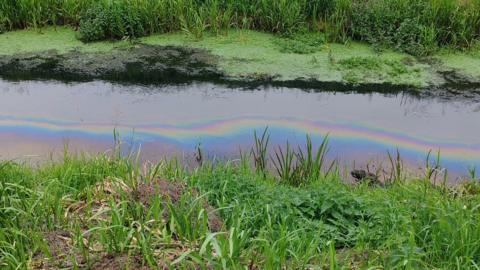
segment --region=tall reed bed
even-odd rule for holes
[[[0,3],[0,31],[54,24],[80,26],[80,38],[86,41],[132,37],[164,32],[183,31],[200,39],[205,31],[221,33],[230,28],[246,28],[288,35],[300,31],[323,31],[331,42],[344,42],[348,40],[363,40],[380,47],[391,47],[417,55],[427,54],[442,46],[451,46],[455,48],[468,48],[480,38],[480,0],[368,0],[362,1],[342,0],[173,0],[5,0]]]

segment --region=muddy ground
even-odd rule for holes
[[[238,78],[230,77],[218,68],[219,57],[203,49],[184,47],[138,44],[131,47],[112,50],[108,52],[82,52],[78,50],[72,50],[66,53],[60,53],[56,50],[0,56],[0,77],[8,80],[51,79],[69,82],[74,81],[89,81],[98,79],[116,82],[142,84],[179,84],[197,81],[206,81],[213,82],[230,87],[252,88],[266,85],[273,86],[293,87],[307,90],[336,91],[376,92],[393,94],[404,92],[420,96],[432,96],[448,99],[457,99],[480,100],[480,80],[463,75],[459,72],[451,71],[437,73],[445,81],[441,85],[422,88],[416,88],[411,86],[386,83],[365,83],[355,84],[331,81],[327,82],[303,78],[286,81],[279,80],[273,75],[260,75],[256,77]]]
[[[137,45],[131,48],[113,50],[109,52],[85,53],[75,50],[62,54],[54,50],[37,53],[26,53],[0,57],[0,74],[3,78],[15,80],[28,79],[53,79],[65,81],[87,81],[97,79],[113,81],[155,83],[169,83],[182,82],[187,78],[191,80],[214,79],[221,77],[215,66],[216,59],[203,50],[168,46]]]

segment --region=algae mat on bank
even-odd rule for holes
[[[411,56],[401,53],[390,51],[377,52],[367,45],[354,42],[346,44],[319,44],[316,49],[304,53],[290,52],[278,44],[289,44],[292,40],[265,33],[243,30],[232,30],[222,35],[207,34],[200,41],[181,33],[158,34],[131,41],[108,41],[85,44],[77,40],[75,31],[67,27],[48,27],[46,28],[21,30],[0,35],[0,55],[11,55],[55,50],[60,54],[75,50],[79,52],[90,53],[107,52],[117,49],[129,48],[139,44],[158,45],[171,45],[206,49],[211,52],[212,57],[218,57],[218,68],[231,80],[257,80],[292,81],[297,80],[327,82],[336,82],[360,84],[377,84],[388,83],[394,85],[408,85],[418,87],[425,87],[442,85],[445,81],[437,71],[459,71],[460,77],[478,82],[480,59],[465,53],[448,54],[444,53],[434,57],[435,61],[421,61]]]
[[[366,45],[354,43],[348,45],[330,44],[325,44],[316,52],[303,54],[282,52],[282,48],[278,47],[281,38],[269,34],[250,31],[230,31],[225,36],[208,36],[196,42],[181,34],[156,35],[140,39],[145,43],[154,44],[165,44],[200,47],[208,49],[214,54],[221,56],[223,60],[220,62],[220,66],[228,75],[238,78],[273,78],[277,80],[295,80],[300,78],[309,80],[363,83],[387,83],[422,86],[426,77],[425,70],[422,70],[423,66],[417,63],[408,66],[401,62],[405,55],[391,52],[378,54]],[[342,64],[342,60],[350,59],[356,57],[362,57],[381,64],[378,68],[371,70],[361,70],[355,71],[357,77],[352,81],[352,70]],[[406,73],[394,73],[390,72],[381,65],[386,61],[392,61],[406,69]]]

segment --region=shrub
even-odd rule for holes
[[[376,1],[356,2],[353,5],[351,27],[352,34],[354,38],[366,41],[375,45],[379,48],[382,47],[392,47],[415,54],[425,54],[422,50],[423,41],[422,39],[424,26],[420,20],[419,10],[424,10],[425,6],[423,1],[414,2],[406,0],[399,1],[393,0],[374,0]]]
[[[108,26],[108,15],[102,7],[99,5],[95,7],[88,10],[82,19],[80,23],[79,33],[80,37],[79,37],[82,41],[87,42],[93,41],[102,40],[106,38],[106,30]]]
[[[145,31],[141,17],[137,9],[132,6],[126,5],[127,1],[121,2],[101,3],[89,8],[81,19],[79,31],[81,40],[86,42],[106,39],[120,39],[126,37],[137,37],[145,35]]]

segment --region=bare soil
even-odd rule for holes
[[[163,201],[169,201],[174,204],[176,204],[184,193],[187,191],[185,183],[178,181],[173,181],[157,178],[147,183],[143,183],[137,186],[137,188],[132,192],[135,199],[139,201],[143,204],[148,207],[150,203],[151,198],[155,196],[160,196]],[[215,213],[215,209],[211,206],[204,200],[203,205],[208,214],[208,223],[209,229],[215,232],[220,230],[223,226],[223,222],[221,218]],[[198,192],[196,190],[192,190],[191,193],[194,196],[198,196]]]

